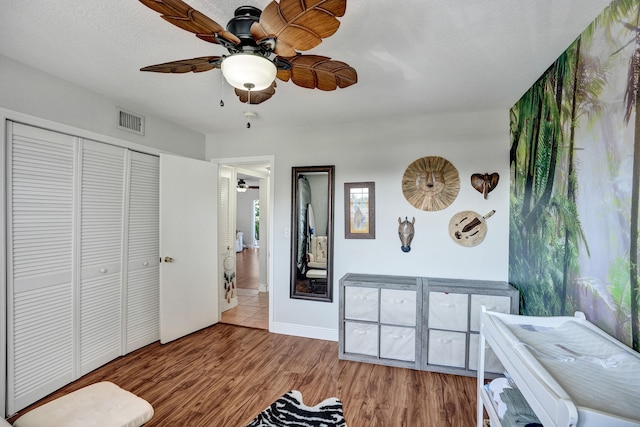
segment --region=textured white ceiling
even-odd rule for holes
[[[337,32],[314,49],[306,52],[327,56],[346,62],[357,70],[359,83],[346,89],[329,92],[305,89],[280,81],[272,99],[250,109],[258,114],[251,128],[325,125],[390,117],[486,110],[508,109],[562,52],[608,4],[610,0],[348,0],[346,13]],[[219,105],[223,87],[220,70],[178,75],[139,72],[141,67],[158,63],[201,56],[227,54],[221,46],[208,43],[164,21],[157,13],[135,0],[84,1],[70,0],[0,0],[0,54],[47,72],[114,99],[120,106],[145,114],[151,113],[203,133],[216,133],[237,130],[244,126],[247,105],[239,102],[228,85],[224,89],[225,108]],[[263,9],[270,0],[187,0],[190,5],[225,27],[237,6],[250,5]]]

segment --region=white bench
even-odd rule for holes
[[[99,382],[70,393],[38,407],[21,416],[14,422],[13,427],[137,427],[141,426],[152,418],[154,413],[153,407],[145,400],[125,390],[110,382]]]

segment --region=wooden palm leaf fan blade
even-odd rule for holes
[[[322,42],[322,39],[330,36],[336,32],[341,24],[336,17],[342,17],[346,10],[346,0],[282,0],[278,3],[274,0],[264,9],[258,22],[253,24],[251,28],[251,33],[256,42],[271,37],[276,38],[277,40],[274,52],[282,56],[295,56],[297,50],[305,51],[313,48]]]
[[[164,73],[183,73],[192,72],[197,73],[207,71],[216,68],[220,68],[222,56],[207,56],[190,59],[180,60],[148,66],[140,69],[140,71],[144,71]]]
[[[213,20],[180,0],[140,0],[144,5],[161,14],[161,17],[172,24],[197,35],[217,35],[226,39],[234,44],[240,44],[240,39]],[[201,37],[203,40],[216,43],[215,37]]]
[[[340,88],[344,88],[357,83],[357,71],[344,62],[333,60],[327,57],[316,55],[298,55],[291,58],[281,58],[291,64],[291,70],[279,70],[277,76],[280,80],[287,81],[290,79],[296,85],[306,88],[314,89],[316,88],[325,91],[330,91]]]
[[[271,98],[275,93],[276,82],[274,81],[271,86],[265,89],[258,91],[251,91],[250,104],[259,104]],[[239,98],[242,103],[247,103],[249,100],[249,92],[235,88],[235,93]]]

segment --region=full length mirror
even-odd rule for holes
[[[292,167],[292,197],[291,236],[291,298],[315,300],[331,302],[333,297],[332,271],[333,261],[333,223],[334,201],[334,166]]]

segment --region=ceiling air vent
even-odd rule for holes
[[[129,131],[140,135],[144,135],[144,131],[145,121],[144,117],[124,110],[119,108],[118,113],[118,128]]]

